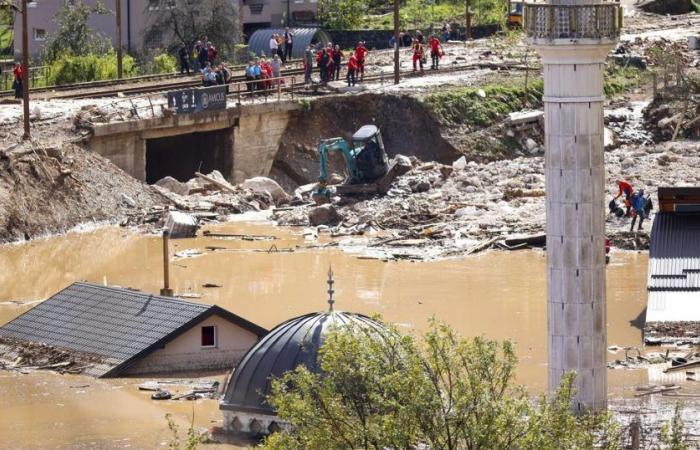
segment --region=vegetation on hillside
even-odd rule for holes
[[[480,127],[486,127],[503,118],[509,113],[522,110],[526,107],[536,108],[542,105],[543,85],[541,78],[530,82],[526,93],[524,84],[507,83],[489,84],[478,87],[456,88],[432,94],[428,96],[423,100],[440,121],[447,124],[456,124]]]
[[[14,37],[13,20],[13,14],[9,8],[0,8],[0,57],[4,55],[8,56],[12,56],[12,45]],[[0,1],[0,7],[2,4]]]

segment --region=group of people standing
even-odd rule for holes
[[[205,35],[202,40],[198,40],[193,47],[191,56],[186,46],[183,42],[178,51],[178,57],[180,64],[180,73],[183,74],[187,73],[189,76],[191,66],[194,72],[203,72],[206,67],[216,67],[216,59],[218,55],[218,51],[212,42],[211,43]],[[192,65],[190,64],[190,60],[192,61]]]
[[[421,33],[420,37],[414,38],[412,48],[413,58],[412,56],[413,70],[415,73],[419,67],[421,72],[424,72],[424,65],[426,62],[426,50],[424,46],[424,39]],[[439,61],[444,55],[444,51],[441,42],[437,37],[433,35],[428,40],[428,46],[430,50],[431,62],[431,69],[436,71],[439,67]]]
[[[264,56],[251,60],[245,70],[246,85],[248,91],[252,96],[254,94],[267,96],[269,91],[272,87],[283,83],[281,76],[281,70],[284,63],[279,54],[274,54],[269,60]]]
[[[294,41],[294,35],[289,28],[285,28],[284,34],[273,34],[269,41],[270,56],[278,55],[282,62],[282,63],[286,63],[287,60],[292,58],[292,54]]]
[[[317,47],[311,46],[307,47],[304,58],[305,82],[310,84],[314,63],[318,69],[321,82],[324,83],[340,80],[340,74],[346,56],[339,45],[335,45],[328,43],[325,47],[321,45]],[[364,80],[364,75],[365,61],[369,51],[366,46],[364,41],[359,41],[355,49],[350,51],[346,65],[346,79],[348,86],[355,86],[359,78],[360,82]]]

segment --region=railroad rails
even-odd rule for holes
[[[121,93],[126,95],[135,94],[142,94],[164,90],[184,89],[198,86],[201,82],[200,75],[194,75],[187,78],[178,73],[146,75],[126,78],[119,80],[114,79],[30,88],[30,95],[35,97],[39,94],[45,93],[47,98],[58,99],[93,98],[117,96]],[[233,72],[242,72],[246,65],[227,66]],[[15,94],[12,90],[0,91],[0,98],[10,97]],[[232,76],[232,82],[239,81],[245,81],[243,76]],[[290,61],[293,67],[298,65],[298,61]],[[167,80],[180,80],[168,84]],[[155,84],[162,81],[163,83]],[[136,86],[128,86],[132,84]],[[99,88],[107,88],[103,90]],[[86,91],[85,93],[79,91]]]

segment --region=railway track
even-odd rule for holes
[[[44,93],[52,93],[69,92],[81,90],[86,90],[97,89],[105,87],[114,87],[113,91],[118,91],[120,86],[131,84],[172,80],[183,77],[178,73],[168,73],[166,74],[159,74],[147,75],[125,78],[118,80],[114,79],[86,82],[38,87],[30,88],[30,95]],[[81,94],[63,96],[59,95],[51,95],[51,98],[90,98],[90,96],[77,97]],[[0,91],[0,98],[9,97],[15,95],[11,89],[4,91]],[[243,71],[246,65],[234,65],[228,67],[233,72]],[[298,60],[294,60],[289,63],[293,65],[298,65]],[[121,90],[125,92],[133,89],[128,87]],[[147,91],[138,92],[134,86],[134,93],[146,93]],[[184,87],[185,83],[184,81],[180,83],[175,83],[175,85],[182,84]],[[191,79],[189,83],[195,83],[195,79]],[[196,77],[196,83],[200,79]]]

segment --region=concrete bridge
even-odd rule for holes
[[[269,174],[281,140],[291,116],[300,107],[297,101],[281,101],[261,104],[241,105],[224,110],[95,125],[94,134],[88,145],[91,150],[107,158],[123,170],[139,180],[152,183],[168,174],[181,181],[191,179],[196,171],[207,172],[217,169],[232,183],[239,183],[250,177]]]

